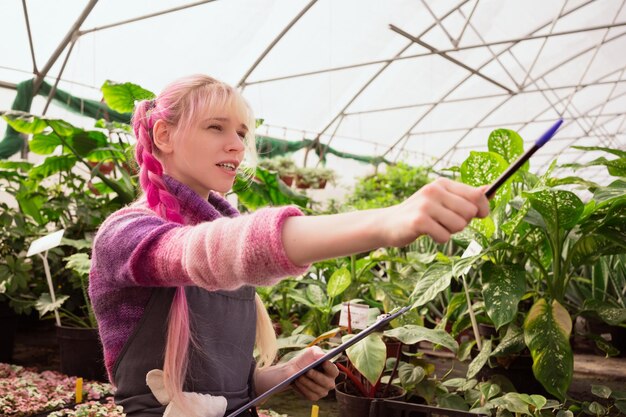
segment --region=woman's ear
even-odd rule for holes
[[[153,138],[154,144],[159,151],[164,154],[169,154],[173,152],[173,147],[172,140],[170,132],[171,132],[170,126],[163,120],[158,120],[153,127]]]

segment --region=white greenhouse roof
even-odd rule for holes
[[[415,165],[433,165],[439,169],[459,164],[473,150],[486,150],[488,134],[495,128],[516,129],[529,145],[560,116],[566,120],[560,131],[531,161],[531,170],[542,173],[556,156],[560,164],[589,161],[605,154],[573,149],[570,145],[605,146],[626,149],[626,0],[482,0],[440,1],[430,0],[246,0],[199,1],[99,0],[7,0],[0,2],[2,48],[0,56],[0,109],[10,109],[16,83],[41,75],[52,85],[60,74],[59,88],[79,97],[101,99],[99,88],[106,79],[122,82],[130,81],[156,92],[178,76],[203,72],[239,87],[264,123],[258,133],[290,140],[317,139],[340,151],[385,158]],[[328,166],[362,175],[367,166],[330,156]],[[599,165],[576,173],[604,184],[610,180],[605,167]],[[75,120],[76,116],[52,104],[47,114]],[[46,99],[36,98],[31,112],[42,113]],[[572,173],[561,168],[562,176]]]

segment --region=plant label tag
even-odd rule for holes
[[[479,243],[474,240],[472,240],[462,255],[461,258],[465,258],[473,256],[478,254],[482,251],[482,247]],[[471,267],[471,265],[470,265],[463,270],[463,275],[465,275],[470,271]]]
[[[27,253],[27,257],[49,250],[60,245],[64,233],[64,229],[57,231],[40,238],[32,242]]]
[[[368,327],[369,311],[369,305],[357,304],[343,303],[341,311],[340,316],[339,326],[344,327],[348,327],[348,304],[350,309],[351,327],[354,329],[364,329]]]

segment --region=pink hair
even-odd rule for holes
[[[168,190],[163,178],[163,167],[158,158],[158,149],[154,146],[152,130],[157,120],[162,120],[173,127],[173,134],[178,138],[184,138],[188,128],[202,111],[212,111],[216,109],[231,108],[238,112],[240,119],[247,124],[248,130],[247,145],[254,155],[254,118],[248,106],[238,92],[226,84],[204,75],[196,75],[181,79],[171,84],[154,100],[144,100],[136,106],[132,122],[137,141],[135,155],[140,168],[140,185],[145,194],[150,208],[161,217],[167,220],[183,224],[184,220],[181,214],[178,200]],[[189,342],[193,340],[190,332],[188,307],[184,287],[176,288],[169,314],[164,366],[165,387],[171,400],[176,402],[179,407],[187,407],[182,394],[188,363]],[[193,410],[186,410],[187,414],[194,415]]]

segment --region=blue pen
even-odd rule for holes
[[[488,199],[492,198],[498,188],[502,185],[543,145],[552,138],[563,122],[563,119],[559,119],[556,123],[549,128],[533,145],[530,149],[529,149],[512,164],[508,168],[490,187],[485,194]]]

